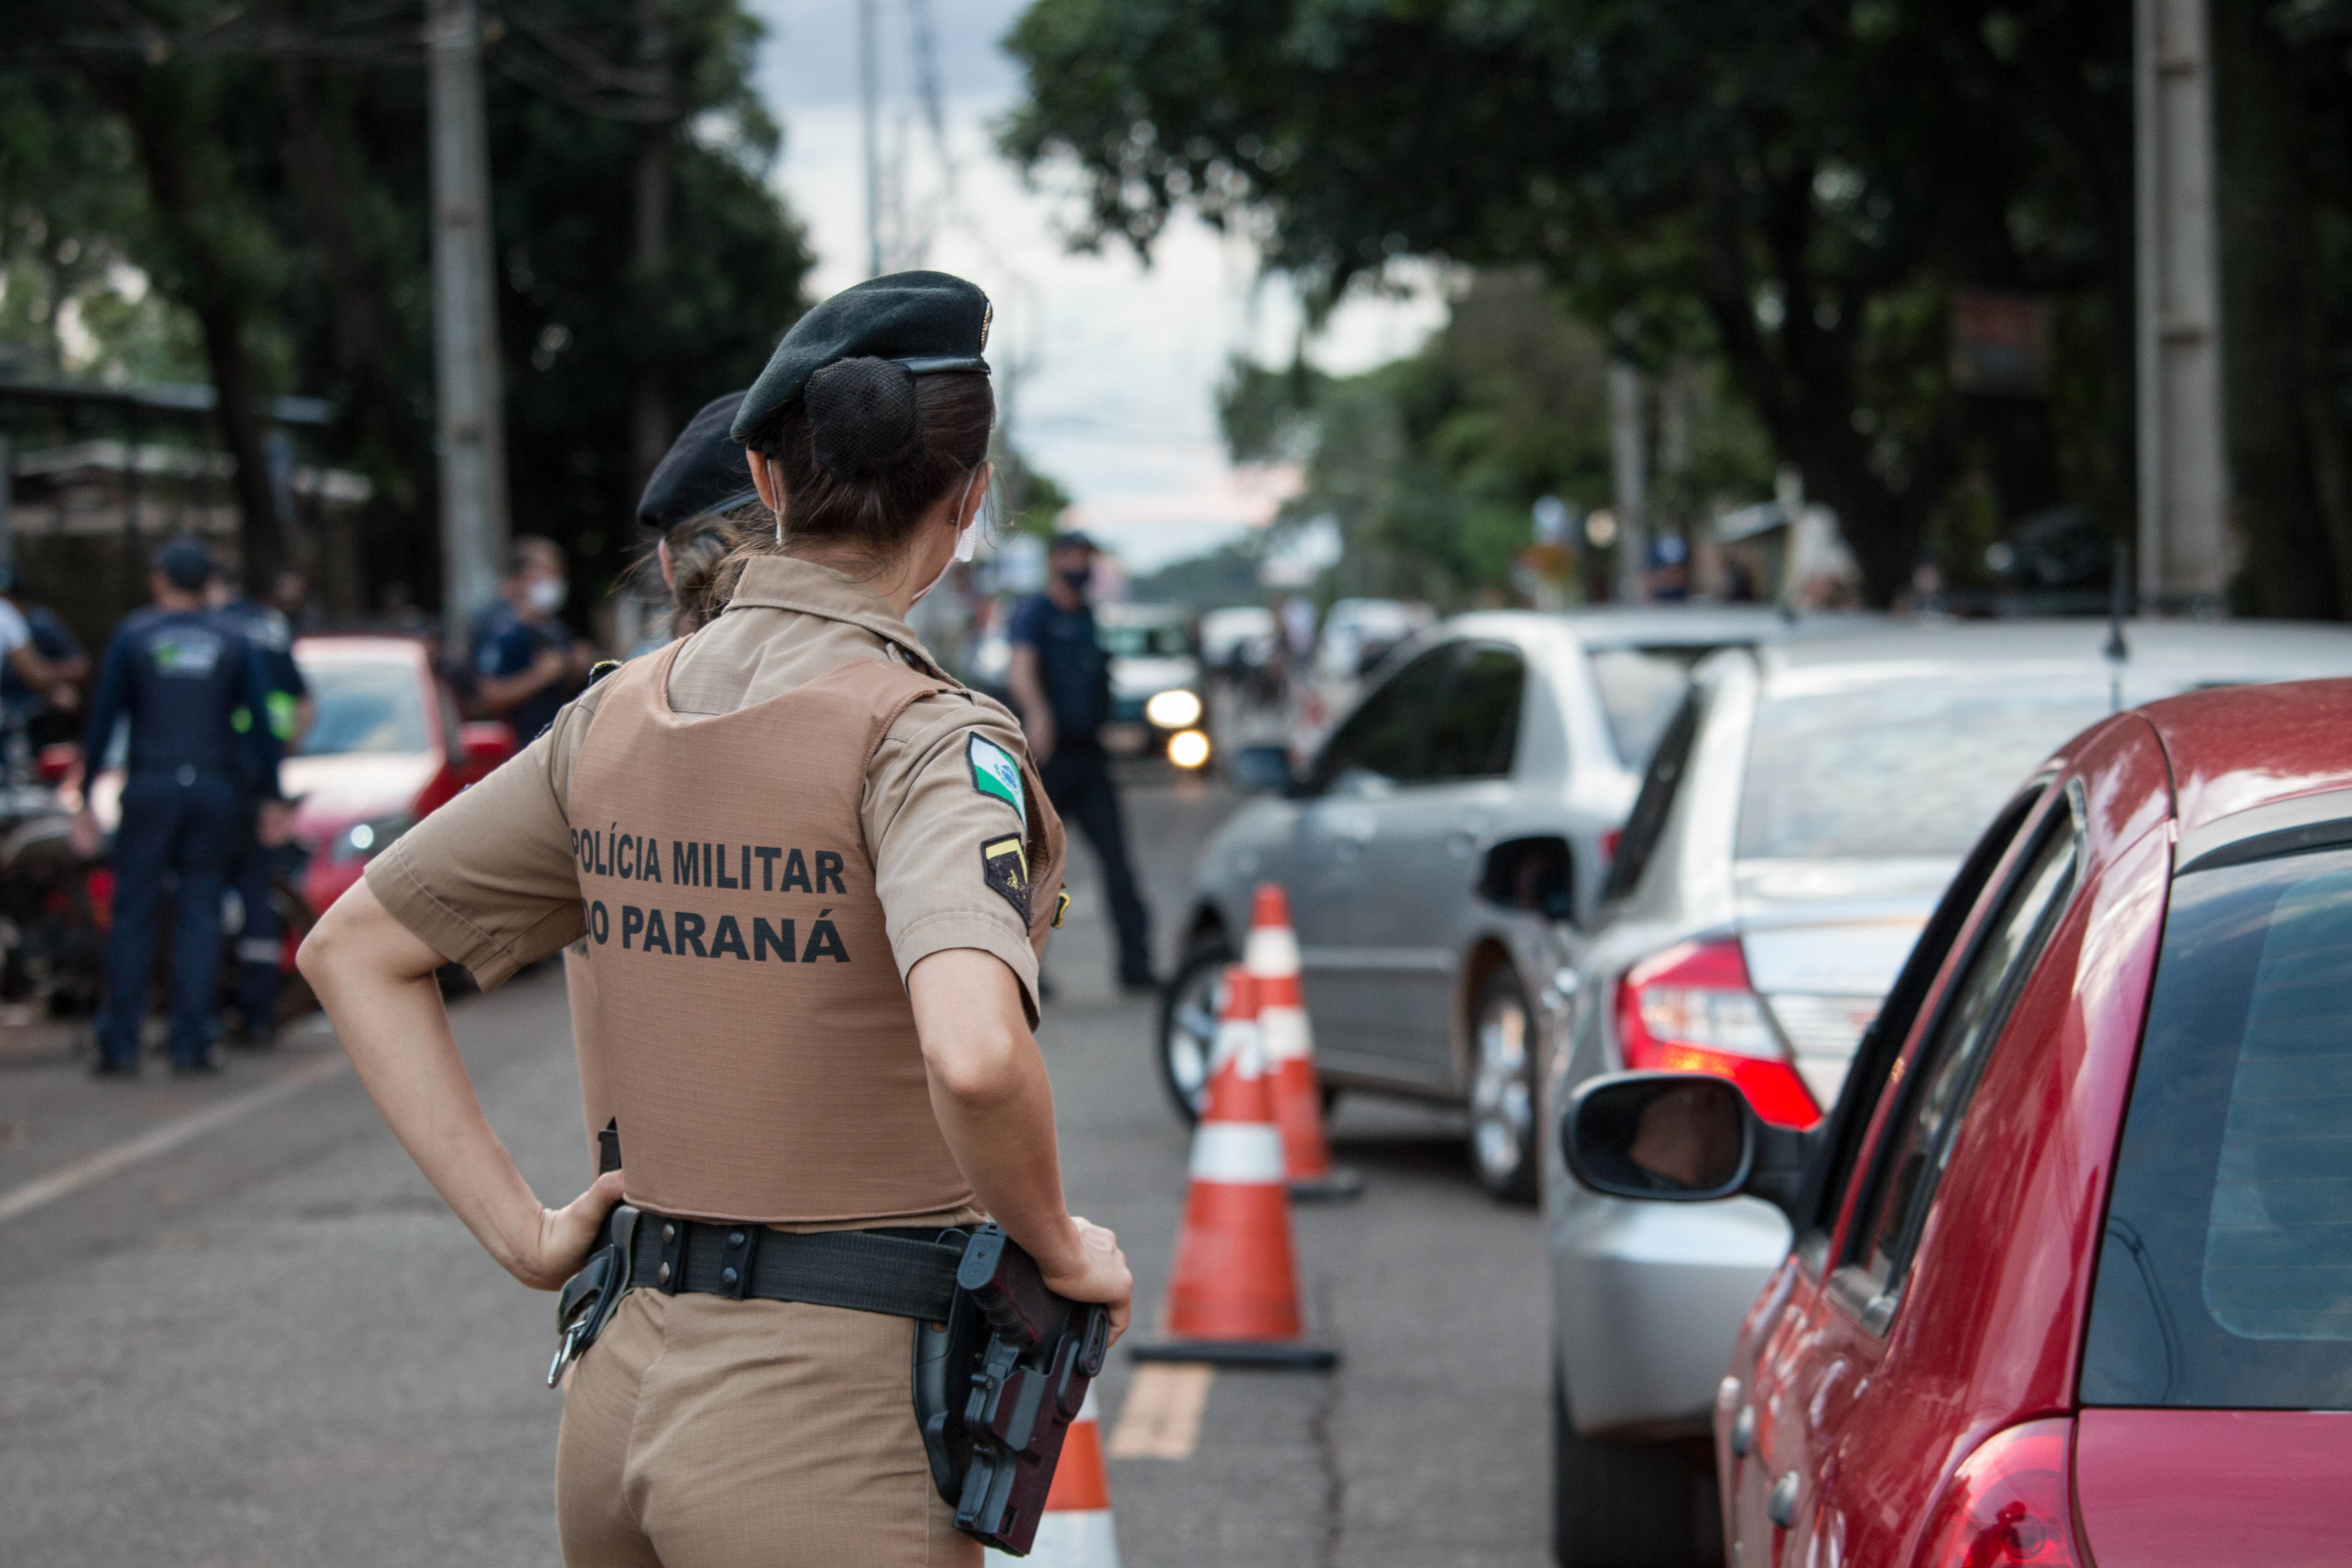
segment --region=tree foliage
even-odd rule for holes
[[[1875,592],[1891,593],[1961,478],[1976,471],[2015,516],[2060,500],[2069,464],[2043,403],[1962,397],[1945,376],[1947,299],[1955,287],[2042,292],[2067,300],[2129,298],[2128,9],[2056,1],[2021,7],[1957,0],[1035,0],[1009,40],[1028,70],[1029,95],[1003,127],[1004,148],[1031,167],[1067,160],[1085,175],[1087,240],[1147,247],[1182,208],[1258,236],[1266,258],[1325,302],[1404,255],[1538,266],[1616,352],[1654,365],[1679,353],[1717,354],[1780,451],[1844,520]],[[2060,333],[2100,416],[2128,404],[2128,313],[2108,311],[2105,333]],[[2116,427],[2069,431],[2076,445],[2113,442]]]
[[[343,610],[374,609],[390,584],[429,604],[437,593],[429,187],[421,4],[355,5],[350,0],[115,0],[102,6],[16,0],[0,24],[0,327],[56,367],[55,333],[37,298],[94,300],[117,261],[144,276],[158,303],[119,322],[95,363],[63,368],[229,380],[240,357],[255,391],[328,396],[341,411],[313,455],[368,474],[377,497],[357,538],[323,542],[330,591]],[[640,462],[632,444],[633,407],[650,386],[675,423],[712,395],[747,384],[801,309],[811,258],[803,230],[767,183],[782,136],[750,85],[758,26],[737,0],[662,0],[659,68],[647,66],[641,0],[534,0],[508,6],[489,36],[485,71],[513,527],[565,542],[595,582],[625,563]],[[658,266],[640,264],[638,172],[649,153],[665,163],[668,209]]]

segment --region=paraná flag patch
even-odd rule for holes
[[[975,789],[1006,802],[1020,815],[1025,827],[1025,793],[1020,765],[1010,753],[974,731],[968,736],[967,755]]]

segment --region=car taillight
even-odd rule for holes
[[[2072,1421],[2061,1418],[2034,1421],[1999,1433],[1979,1447],[1958,1468],[1932,1516],[1914,1568],[2083,1568],[2073,1529],[2071,1470]]]
[[[1603,831],[1599,837],[1599,847],[1603,858],[1613,862],[1622,837],[1622,828],[1611,828]]]
[[[1776,1125],[1805,1129],[1822,1118],[1751,984],[1741,948],[1736,941],[1681,943],[1630,969],[1619,982],[1615,1016],[1623,1060],[1627,1068],[1709,1072],[1730,1079],[1741,1089],[1760,1118]]]

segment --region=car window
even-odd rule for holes
[[[415,752],[432,749],[417,668],[404,662],[336,662],[306,667],[302,673],[315,708],[315,718],[296,752],[302,756]]]
[[[2352,850],[2339,848],[2188,872],[2174,883],[2103,1237],[2081,1380],[2084,1405],[2342,1409],[2352,1403]]]
[[[1845,1255],[1888,1304],[1899,1289],[1986,1061],[2065,906],[2076,868],[2078,840],[2071,813],[2061,808],[2046,815],[2030,858],[2008,881],[2000,907],[1977,937],[1964,970],[1956,977],[1902,1089],[1903,1098],[1872,1161],[1872,1191],[1865,1194]]]
[[[1817,1274],[1877,1103],[1932,986],[1989,883],[2025,825],[2046,784],[2039,781],[2010,801],[1973,847],[1937,903],[1858,1048],[1839,1095],[1823,1126],[1822,1149],[1799,1203],[1799,1254]]]
[[[1468,650],[1431,729],[1425,773],[1431,780],[1457,780],[1508,776],[1515,759],[1526,680],[1525,662],[1516,649],[1487,645]]]
[[[1659,843],[1675,798],[1686,772],[1700,723],[1700,693],[1695,689],[1686,694],[1652,757],[1634,804],[1620,837],[1602,892],[1603,900],[1622,898],[1633,891]]]
[[[1116,658],[1187,658],[1192,651],[1189,635],[1183,624],[1098,624],[1097,644]]]
[[[1680,707],[1695,667],[1717,649],[1706,644],[1596,648],[1587,650],[1603,715],[1620,759],[1630,768],[1644,768]]]
[[[2085,689],[2039,691],[2020,681],[1995,687],[1901,685],[1767,700],[1757,707],[1742,786],[1736,853],[1741,859],[1956,856],[1964,851],[2017,783],[2059,745],[2111,710],[2108,693]]]
[[[1423,777],[1428,726],[1444,693],[1459,645],[1449,644],[1417,656],[1384,682],[1344,721],[1318,758],[1309,783],[1312,793],[1327,791],[1353,773],[1400,784]]]

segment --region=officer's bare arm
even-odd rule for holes
[[[1133,1283],[1113,1233],[1068,1215],[1059,1176],[1051,1087],[1022,1005],[1020,982],[1000,958],[975,949],[950,949],[921,958],[908,973],[908,983],[937,1120],[958,1163],[991,1216],[1035,1259],[1048,1286],[1074,1300],[1108,1303],[1114,1335],[1125,1331]]]
[[[335,902],[302,942],[298,964],[323,1005],[368,1091],[412,1158],[484,1247],[516,1278],[536,1289],[553,1289],[581,1266],[597,1226],[621,1194],[621,1175],[609,1173],[565,1208],[551,1211],[541,1204],[483,1114],[451,1030],[435,973],[445,960],[390,914],[362,880]]]
[[[1037,647],[1025,642],[1013,645],[1007,676],[1009,689],[1021,717],[1033,758],[1041,765],[1053,751],[1056,738],[1050,707],[1041,683]]]

